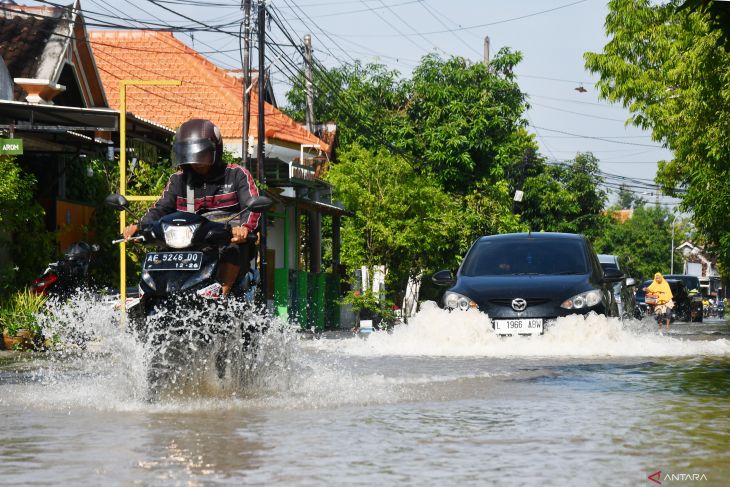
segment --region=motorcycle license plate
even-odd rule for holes
[[[154,252],[146,254],[143,266],[143,269],[148,271],[169,270],[194,271],[199,270],[202,264],[203,256],[203,252]]]

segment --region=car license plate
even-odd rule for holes
[[[169,270],[184,270],[195,271],[200,269],[202,264],[203,256],[203,252],[154,252],[146,254],[143,269],[148,271]]]
[[[513,319],[497,319],[493,320],[494,329],[496,334],[501,335],[527,334],[532,335],[538,335],[543,333],[543,319],[539,318],[517,318]]]

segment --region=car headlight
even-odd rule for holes
[[[458,293],[447,291],[444,296],[444,302],[446,307],[450,309],[459,309],[463,311],[473,308],[477,308],[478,306],[474,301],[467,297]]]
[[[199,224],[180,226],[176,226],[167,224],[163,224],[163,229],[165,241],[168,246],[172,248],[185,248],[191,245],[194,232],[199,226]]]
[[[598,290],[591,290],[572,297],[564,301],[561,305],[562,308],[567,309],[576,309],[589,308],[597,305],[603,301],[602,293]]]

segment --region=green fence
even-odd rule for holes
[[[297,322],[302,328],[309,329],[313,328],[319,331],[329,328],[339,328],[340,307],[339,302],[340,296],[339,279],[337,275],[326,273],[312,273],[282,269],[275,269],[275,291],[274,302],[277,315],[291,321]]]

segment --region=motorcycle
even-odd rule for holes
[[[49,263],[45,270],[31,285],[31,290],[34,294],[64,298],[68,297],[80,287],[87,283],[88,269],[93,253],[99,250],[99,245],[90,245],[83,241],[77,241],[70,245],[58,261]]]
[[[151,224],[143,226],[131,239],[157,248],[145,254],[142,265],[138,296],[126,302],[129,322],[141,337],[159,351],[150,369],[149,383],[153,386],[169,382],[169,364],[185,357],[188,348],[197,349],[195,343],[209,344],[216,341],[216,335],[238,334],[244,352],[251,344],[255,335],[264,331],[261,326],[251,323],[232,323],[232,317],[241,315],[240,309],[227,309],[249,299],[256,283],[255,272],[248,270],[232,287],[231,296],[240,298],[222,300],[222,286],[216,280],[221,248],[229,245],[232,237],[230,221],[244,211],[263,212],[274,203],[266,196],[250,198],[240,213],[226,216],[222,222],[212,216],[178,211],[164,216]],[[125,197],[113,193],[106,198],[106,204],[120,211],[126,211],[133,215]],[[230,363],[229,354],[242,351],[223,350],[214,358],[219,378],[223,379],[225,363]],[[248,238],[249,245],[255,242],[257,236],[250,234]],[[121,243],[126,239],[120,238],[112,243]]]
[[[250,198],[242,211],[234,215],[227,215],[225,222],[217,221],[198,214],[178,211],[164,216],[151,224],[141,228],[130,240],[152,245],[160,249],[146,253],[142,266],[138,302],[134,302],[131,307],[137,306],[144,316],[148,316],[157,308],[173,298],[185,298],[195,300],[216,300],[221,298],[222,287],[216,280],[220,249],[230,243],[232,234],[229,222],[244,211],[263,212],[274,203],[266,196]],[[249,270],[236,282],[231,291],[231,295],[242,297],[250,294],[251,285],[255,285],[254,273]],[[106,203],[119,210],[130,212],[127,199],[117,193],[107,196]],[[258,237],[254,234],[249,234],[247,241],[253,244]],[[122,243],[123,238],[112,243]]]

